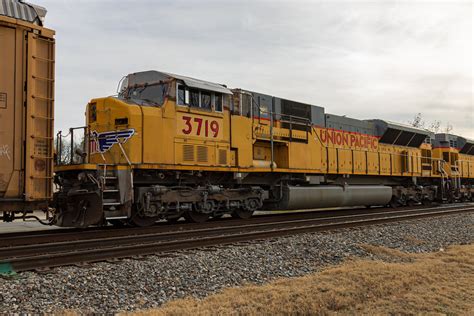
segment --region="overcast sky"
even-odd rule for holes
[[[113,1],[29,0],[48,8],[45,25],[57,31],[56,129],[84,125],[84,106],[91,98],[115,94],[118,81],[128,73],[152,69],[166,71],[261,92],[326,107],[326,112],[363,119],[380,118],[405,123],[420,111],[427,123],[436,120],[452,124],[454,132],[474,139],[473,56],[473,6],[471,1],[447,2],[409,1],[335,1],[315,2],[277,1]]]

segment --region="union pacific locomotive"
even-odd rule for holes
[[[233,217],[248,218],[258,209],[300,209],[328,207],[388,205],[394,207],[408,204],[472,200],[474,196],[474,141],[452,134],[436,134],[401,124],[380,120],[360,120],[326,113],[324,108],[243,89],[230,89],[223,85],[157,71],[140,72],[124,76],[118,96],[94,99],[87,105],[85,127],[70,129],[68,135],[58,133],[54,147],[54,72],[55,46],[54,31],[43,27],[46,9],[18,0],[4,0],[8,5],[0,6],[0,148],[0,220],[11,221],[17,218],[27,218],[33,210],[46,210],[51,223],[61,226],[83,227],[111,223],[117,225],[129,223],[141,226],[150,225],[162,218],[172,222],[182,217],[198,223],[230,213]]]
[[[70,151],[67,161],[57,161],[55,182],[59,189],[54,199],[56,225],[82,227],[110,222],[118,225],[128,222],[141,226],[150,225],[160,219],[175,220],[184,217],[190,221],[199,222],[226,214],[247,219],[258,209],[302,209],[328,207],[390,205],[394,207],[407,204],[470,200],[474,197],[474,141],[448,134],[433,134],[425,130],[382,120],[359,120],[326,113],[324,108],[242,89],[230,89],[223,85],[159,71],[146,71],[127,75],[122,81],[118,96],[94,99],[86,106],[86,126],[70,130]],[[61,150],[62,144],[60,140],[57,147]]]

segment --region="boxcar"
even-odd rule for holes
[[[9,0],[0,2],[0,167],[0,216],[7,221],[12,220],[19,212],[23,215],[33,210],[46,208],[52,196],[53,156],[54,78],[55,43],[53,31],[42,26],[46,12],[44,8],[19,1]]]

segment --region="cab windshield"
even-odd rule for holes
[[[155,84],[145,85],[130,87],[123,92],[122,95],[123,98],[128,99],[136,103],[143,105],[150,105],[159,106],[163,105],[168,89],[168,83],[159,83]]]

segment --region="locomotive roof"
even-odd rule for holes
[[[383,120],[377,119],[367,121],[375,123],[376,135],[380,137],[380,142],[390,144],[413,147],[419,147],[424,141],[428,137],[432,137],[433,133],[425,129],[422,129],[410,126],[406,124],[399,123]]]
[[[373,122],[377,125],[382,126],[386,129],[391,128],[391,129],[400,130],[417,134],[422,134],[428,136],[434,136],[434,133],[433,133],[428,130],[411,126],[407,124],[385,120],[377,119],[368,120],[368,121]]]
[[[40,6],[31,4],[21,0],[0,0],[0,15],[7,16],[13,18],[30,22],[39,25],[43,25],[44,18],[47,12],[45,8]]]
[[[459,148],[461,153],[472,155],[474,155],[474,140],[460,136],[452,134],[446,133],[439,133],[435,135],[435,143],[438,145],[442,145],[447,144],[451,147]]]
[[[152,70],[150,71],[146,71],[134,73],[128,75],[128,83],[131,87],[136,84],[142,84],[155,82],[170,79],[175,79],[183,81],[185,85],[191,88],[195,88],[210,91],[219,92],[225,94],[232,94],[232,91],[225,86],[224,85],[193,78],[159,71]]]

